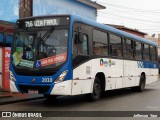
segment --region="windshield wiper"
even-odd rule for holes
[[[37,42],[36,46],[37,45],[38,46],[42,40],[44,43],[47,39],[45,41],[45,38],[48,38],[54,30],[53,26],[52,28],[51,28],[47,31],[46,32],[41,38],[41,34],[40,32],[40,36],[35,39],[38,39]]]
[[[44,42],[48,39],[45,40],[45,38],[48,38],[54,30],[53,26],[52,28],[47,31],[41,38]]]

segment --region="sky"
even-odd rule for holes
[[[95,1],[100,4],[106,6],[106,9],[104,10],[98,10],[97,17],[97,21],[101,23],[109,24],[122,25],[126,27],[134,29],[138,29],[138,30],[149,34],[150,35],[156,34],[155,35],[156,38],[159,33],[160,35],[160,0],[93,0],[91,1]]]

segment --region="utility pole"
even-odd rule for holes
[[[19,0],[19,17],[22,18],[29,17],[33,15],[33,0]]]

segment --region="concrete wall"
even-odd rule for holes
[[[87,5],[86,5],[75,0],[33,0],[33,16],[43,15],[58,14],[74,14],[86,17],[87,18],[94,20],[96,20],[96,9]],[[12,22],[16,22],[16,21],[19,17],[19,0],[1,0],[0,7],[0,20],[8,21]]]
[[[0,20],[3,20],[12,22],[16,22],[16,21],[19,17],[19,0],[0,0]]]
[[[96,9],[92,7],[86,5],[82,3],[78,2],[75,0],[33,0],[33,16],[43,15],[60,14],[73,14],[78,15],[94,20],[96,20]]]

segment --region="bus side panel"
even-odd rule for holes
[[[63,82],[57,83],[55,84],[50,94],[53,95],[51,94],[56,95],[71,95],[71,90],[72,80],[68,80]]]
[[[123,87],[127,87],[138,86],[139,84],[140,76],[143,70],[141,69],[143,68],[138,68],[137,61],[124,60],[124,74],[123,83]]]
[[[19,92],[15,84],[16,83],[10,80],[10,92]]]
[[[116,84],[117,78],[107,78],[106,81],[106,89],[104,90],[112,90],[116,89]]]
[[[158,80],[158,73],[159,75],[158,70],[158,63],[151,63],[150,68],[151,66],[150,71],[150,78],[149,76],[147,81],[146,79],[146,84],[149,84]]]
[[[149,62],[145,63],[147,62],[138,61],[134,61],[124,60],[124,74],[123,83],[123,87],[127,87],[138,86],[140,81],[140,77],[142,73],[145,73],[146,79],[146,84],[149,84],[157,80],[158,70],[157,68],[153,68],[152,65],[153,67],[153,63]]]
[[[72,95],[76,95],[83,94],[91,93],[92,91],[91,86],[92,88],[93,80],[94,79],[86,79],[82,80],[73,80],[72,85]]]
[[[109,90],[122,88],[123,87],[122,83],[123,75],[123,60],[112,59],[104,58],[96,58],[98,59],[93,59],[79,66],[73,70],[73,79],[74,79],[72,83],[72,95],[88,93],[91,93],[93,89],[93,85],[95,77],[98,73],[104,73],[105,77],[106,86],[105,90]],[[93,78],[89,80],[88,78]],[[86,86],[87,83],[87,88]],[[102,61],[103,59],[103,63]],[[76,80],[77,79],[79,80]]]
[[[112,70],[111,68],[112,71],[110,72],[113,72],[116,76],[114,77],[118,78],[116,80],[116,89],[123,88],[123,60],[113,59],[113,63],[111,60],[111,66]],[[110,68],[109,69],[110,71]]]
[[[106,86],[105,90],[108,90],[121,88],[124,86],[122,86],[123,70],[123,60],[114,59],[104,58],[100,58],[98,59],[93,59],[92,62],[92,66],[95,67],[91,70],[93,70],[92,75],[94,77],[95,77],[97,73],[104,73],[106,79],[105,84],[106,82]]]
[[[94,66],[91,66],[91,60],[87,62],[80,65],[73,70],[73,75],[72,90],[72,95],[76,95],[80,94],[91,93],[92,91],[93,80],[91,72],[92,72],[92,68],[94,68]]]
[[[144,62],[137,62],[138,64],[138,68],[143,70],[141,71],[144,72],[146,77],[146,84],[149,84],[158,80],[157,78],[158,76],[158,64],[154,64],[154,63],[150,61],[151,62],[142,61]]]

